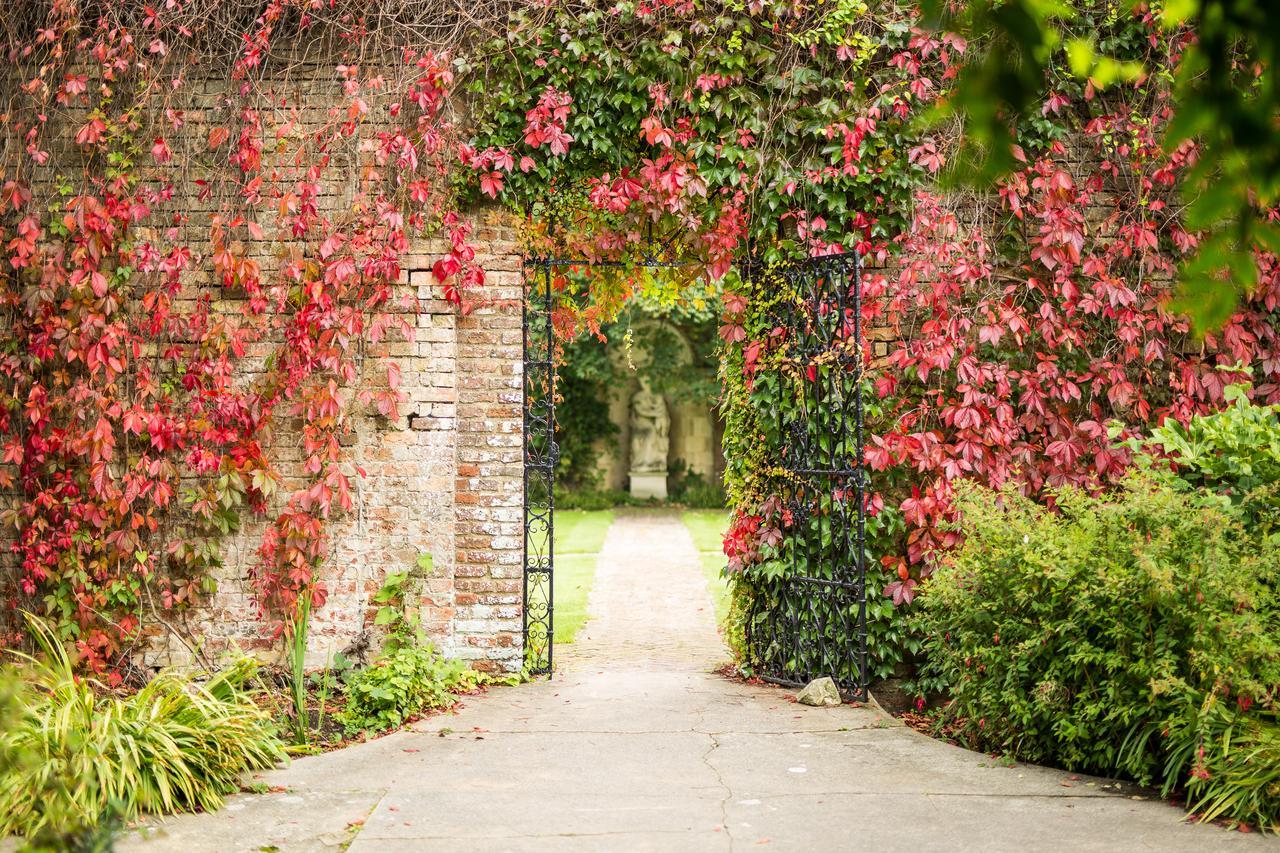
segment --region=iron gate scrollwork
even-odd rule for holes
[[[553,666],[554,608],[553,583],[554,557],[554,473],[559,451],[555,439],[555,376],[552,307],[553,266],[551,262],[526,259],[524,264],[523,347],[523,474],[524,496],[523,523],[524,536],[523,579],[524,622],[523,631],[525,666],[530,675],[550,674]]]
[[[523,314],[523,454],[524,482],[523,631],[525,670],[533,676],[553,673],[554,643],[554,480],[559,451],[555,436],[556,352],[552,314],[558,293],[554,287],[558,270],[608,269],[613,271],[675,269],[691,266],[688,262],[672,256],[670,244],[654,240],[650,233],[641,256],[632,263],[585,258],[525,257],[521,266],[524,289]]]
[[[776,491],[764,512],[774,517],[783,536],[776,546],[775,570],[756,581],[745,633],[748,662],[768,680],[795,685],[829,675],[849,698],[865,701],[867,688],[865,549],[866,476],[863,464],[863,375],[861,283],[856,255],[830,255],[782,265],[747,267],[747,276],[769,276],[767,293],[776,294],[770,320],[782,348],[777,412],[765,415],[772,418]]]

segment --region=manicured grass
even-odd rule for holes
[[[722,536],[728,525],[730,515],[724,510],[687,510],[680,515],[689,532],[701,557],[702,568],[716,607],[717,624],[722,623],[728,608],[728,591],[726,582],[720,575],[726,563],[722,548]]]
[[[554,642],[571,644],[587,618],[587,602],[596,572],[596,565],[607,531],[613,520],[613,511],[564,510],[555,512],[555,569],[553,574],[554,594]]]
[[[615,514],[610,510],[589,511],[583,510],[557,510],[554,517],[556,554],[598,554],[602,547],[607,531],[613,520]]]

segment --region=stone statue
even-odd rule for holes
[[[630,493],[635,498],[665,500],[667,496],[667,463],[670,421],[665,402],[662,396],[655,394],[642,383],[631,402],[631,429],[630,446],[631,452]]]
[[[631,472],[636,473],[660,473],[666,476],[670,420],[664,399],[641,384],[631,403]]]

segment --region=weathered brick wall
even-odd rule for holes
[[[354,508],[331,524],[330,557],[318,575],[330,593],[326,604],[313,615],[308,657],[320,664],[337,652],[377,643],[372,598],[388,574],[414,568],[421,553],[432,555],[433,570],[415,573],[414,596],[425,631],[444,653],[489,670],[517,670],[521,664],[522,472],[520,257],[510,230],[484,226],[475,234],[479,262],[487,272],[484,289],[470,294],[478,304],[468,315],[442,299],[429,270],[444,247],[425,243],[406,259],[405,286],[419,301],[410,318],[414,339],[385,344],[386,354],[398,364],[405,398],[398,419],[361,415],[346,449],[349,463],[365,472],[354,480]],[[234,647],[270,656],[280,649],[257,612],[250,580],[264,526],[256,522],[225,541],[217,591],[206,604],[175,616],[177,631],[165,632],[142,655],[149,666],[187,662],[194,641],[207,658]],[[299,437],[287,422],[279,427],[272,451],[286,473],[300,460]]]
[[[451,651],[461,657],[518,670],[522,659],[521,637],[523,522],[522,328],[521,323],[522,285],[520,259],[508,237],[494,234],[487,259],[488,303],[458,320],[457,350],[457,397],[455,519],[454,535],[456,539]]]
[[[372,598],[388,574],[414,568],[421,553],[431,554],[435,568],[415,579],[413,596],[427,633],[442,651],[484,669],[516,670],[522,662],[522,385],[520,257],[513,230],[498,224],[494,211],[471,211],[477,264],[486,271],[485,287],[467,293],[475,308],[465,314],[444,299],[429,270],[448,247],[443,240],[420,240],[402,261],[401,287],[418,300],[408,319],[413,340],[385,340],[367,348],[363,384],[385,382],[378,356],[387,356],[399,365],[404,402],[396,419],[365,413],[356,418],[343,466],[365,472],[353,478],[353,510],[337,514],[329,526],[329,558],[318,572],[329,598],[313,615],[308,655],[315,664],[344,649],[377,643]],[[211,269],[209,234],[213,215],[238,204],[238,183],[214,181],[198,198],[190,179],[220,174],[228,152],[208,145],[211,127],[236,127],[243,105],[224,65],[214,61],[167,97],[182,125],[170,125],[162,113],[142,116],[157,128],[138,130],[139,138],[165,135],[174,157],[163,173],[179,195],[138,232],[143,235],[181,213],[181,236],[200,259],[185,277],[179,311],[201,294],[213,295],[215,311],[234,316],[245,311],[243,295],[220,285]],[[151,613],[145,621],[150,635],[137,649],[141,664],[152,666],[214,660],[233,647],[271,658],[282,646],[258,611],[251,580],[267,519],[244,514],[244,527],[220,542],[224,565],[216,575],[217,591],[196,606]],[[334,122],[333,109],[347,102],[335,65],[342,60],[341,46],[308,43],[264,70],[260,88],[272,94],[254,103],[264,114],[263,196],[294,190],[303,173],[293,158],[317,133]],[[325,147],[330,162],[315,203],[323,214],[338,219],[352,210],[352,198],[398,84],[367,97],[371,113],[349,137]],[[32,179],[40,208],[57,196],[57,174],[79,174],[85,155],[72,141],[77,127],[86,120],[88,105],[73,105],[58,116],[59,129],[48,132],[53,158]],[[303,481],[301,425],[283,416],[274,427],[268,453],[284,479],[268,518]],[[277,280],[286,252],[299,248],[272,236],[244,251],[261,265],[263,282]],[[251,383],[279,340],[257,343],[238,368]],[[18,572],[9,548],[12,529],[0,530],[0,585],[12,584]],[[397,66],[386,71],[392,78],[413,72]],[[257,218],[270,231],[270,215]]]

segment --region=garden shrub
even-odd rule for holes
[[[348,675],[345,686],[346,705],[337,717],[349,734],[384,731],[398,727],[414,717],[432,709],[448,707],[456,701],[453,694],[472,689],[480,683],[481,674],[468,669],[462,662],[441,657],[429,643],[421,642],[400,646],[382,655],[371,665]]]
[[[406,608],[406,597],[415,577],[411,571],[388,574],[372,601],[380,606],[374,622],[386,630],[382,653],[370,666],[349,672],[344,679],[345,705],[336,717],[349,735],[365,732],[379,732],[398,727],[423,712],[452,705],[455,693],[473,689],[482,683],[485,676],[466,667],[462,662],[441,657],[423,635],[417,616]],[[419,572],[429,573],[433,567],[432,555],[424,553],[416,560]]]
[[[136,818],[143,812],[158,814],[219,808],[226,796],[238,790],[243,772],[269,768],[285,758],[270,718],[240,690],[258,668],[249,658],[202,682],[171,672],[161,672],[139,691],[123,698],[112,695],[98,681],[76,676],[72,660],[50,630],[38,625],[33,632],[45,652],[41,658],[25,657],[19,671],[22,682],[10,695],[5,726],[0,733],[0,836],[22,835],[33,845],[65,850],[70,838],[92,833],[104,825]]]
[[[1275,754],[1275,715],[1280,702],[1280,604],[1271,591],[1277,555],[1274,545],[1242,528],[1215,494],[1186,492],[1168,473],[1138,470],[1123,477],[1116,492],[1098,497],[1070,487],[1056,491],[1056,512],[1030,501],[1011,486],[995,492],[970,483],[956,483],[956,499],[967,541],[927,581],[916,623],[926,646],[922,688],[944,690],[951,700],[941,713],[962,741],[976,747],[1073,770],[1126,777],[1170,791],[1187,786],[1193,809],[1202,804],[1229,818],[1268,826],[1280,816],[1280,791],[1273,772],[1251,767],[1250,755]]]
[[[1204,488],[1226,495],[1243,513],[1245,522],[1269,534],[1273,532],[1280,505],[1280,431],[1280,405],[1256,405],[1249,400],[1251,390],[1247,384],[1234,384],[1223,391],[1229,405],[1219,412],[1192,416],[1185,424],[1172,418],[1152,430],[1146,440],[1130,439],[1129,446],[1143,455],[1156,452],[1170,459],[1179,478],[1194,488]]]
[[[668,478],[669,482],[668,496],[669,502],[695,509],[719,509],[725,506],[726,496],[722,485],[706,478],[703,474],[690,468],[683,459],[677,459],[671,466]]]
[[[596,511],[611,509],[618,506],[635,505],[643,505],[647,502],[634,499],[627,491],[609,489],[574,489],[562,488],[557,484],[555,495],[555,506],[557,510],[573,510]]]

